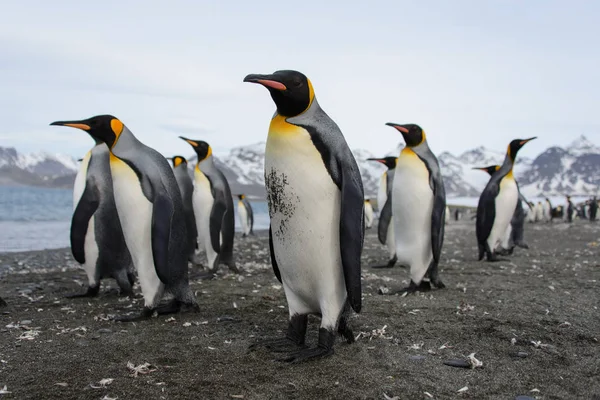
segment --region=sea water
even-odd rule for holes
[[[72,189],[61,189],[26,187],[6,187],[0,186],[0,252],[7,252],[48,249],[70,247],[69,237],[71,220],[73,210],[72,199]],[[268,229],[269,219],[266,201],[251,201],[254,212],[254,230]],[[240,229],[239,219],[236,212],[236,230]],[[237,198],[233,203],[237,208]]]

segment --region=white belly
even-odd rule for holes
[[[214,201],[211,191],[209,179],[201,171],[196,168],[194,172],[194,182],[193,205],[197,228],[199,248],[204,250],[207,258],[208,268],[216,267],[213,264],[218,254],[213,248],[210,233],[210,216]]]
[[[340,252],[339,232],[340,210],[340,193],[323,164],[320,153],[315,148],[308,134],[303,130],[299,132],[280,134],[269,134],[266,151],[265,172],[268,189],[274,251],[281,274],[290,314],[322,313],[321,327],[334,328],[347,297]]]
[[[371,228],[372,227],[373,219],[373,209],[370,203],[365,203],[364,214],[365,212],[365,224],[367,228]]]
[[[535,212],[536,210],[536,221],[540,221],[543,220],[543,207],[540,205],[536,205]]]
[[[250,231],[250,227],[248,221],[248,214],[246,209],[241,200],[240,202],[239,200],[237,209],[241,227],[241,230],[243,234],[248,235]]]
[[[431,223],[433,207],[433,192],[429,184],[429,173],[424,163],[411,151],[403,151],[399,157],[394,179],[392,200],[396,253],[400,264],[410,267],[411,280],[417,285],[421,282],[433,258],[431,239]]]
[[[494,251],[496,247],[500,244],[505,235],[516,208],[518,197],[518,192],[515,180],[505,176],[500,183],[500,190],[495,200],[495,216],[494,221],[490,235],[487,240],[490,250]]]
[[[128,165],[111,155],[110,163],[114,189],[115,201],[125,240],[131,254],[134,265],[137,271],[145,302],[145,306],[152,308],[160,301],[164,286],[156,273],[152,251],[151,234],[152,204],[143,194],[140,182],[135,173]]]

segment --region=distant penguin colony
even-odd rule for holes
[[[268,90],[276,109],[270,121],[265,150],[264,175],[269,218],[268,241],[271,265],[276,279],[280,282],[288,305],[287,330],[283,336],[261,340],[249,346],[252,350],[261,347],[283,355],[279,361],[296,363],[333,355],[336,335],[353,344],[355,338],[349,324],[352,313],[362,311],[361,257],[366,229],[376,226],[381,249],[381,263],[372,268],[392,268],[397,264],[408,269],[409,285],[387,294],[407,294],[446,286],[439,277],[446,225],[453,219],[451,230],[475,220],[478,260],[499,261],[499,255],[510,256],[516,247],[529,248],[524,239],[525,224],[564,218],[570,223],[575,218],[597,220],[598,202],[596,197],[576,206],[567,194],[565,206],[553,207],[548,197],[536,204],[523,198],[513,172],[518,151],[533,138],[511,140],[502,164],[479,168],[489,174],[489,180],[479,198],[475,217],[467,207],[446,204],[446,193],[438,159],[429,147],[425,131],[417,124],[386,123],[401,135],[406,145],[397,155],[367,159],[384,165],[376,200],[365,196],[360,170],[340,128],[319,105],[312,83],[302,72],[284,69],[270,74],[249,74],[243,81],[260,85]],[[206,256],[205,276],[216,277],[222,264],[231,272],[239,273],[234,252],[236,209],[239,222],[239,235],[247,241],[259,243],[261,232],[254,233],[255,212],[247,196],[236,189],[233,196],[227,179],[213,159],[213,150],[207,141],[178,136],[193,148],[178,141],[197,157],[193,170],[185,156],[177,155],[167,158],[141,142],[117,117],[102,114],[85,120],[54,122],[50,125],[73,127],[87,132],[96,143],[80,161],[74,187],[70,239],[72,255],[87,274],[87,291],[66,297],[90,297],[99,295],[101,279],[115,278],[122,295],[132,296],[136,277],[145,303],[140,314],[115,317],[116,322],[141,321],[157,314],[170,314],[186,308],[199,311],[200,307],[189,285],[189,263],[194,268],[201,252]],[[316,347],[306,347],[309,314],[321,318]],[[7,303],[0,297],[0,308]]]

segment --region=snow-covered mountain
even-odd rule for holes
[[[600,189],[600,147],[582,136],[577,138],[568,147],[550,147],[532,160],[518,155],[515,173],[523,194],[528,197],[598,194]],[[0,148],[0,184],[9,184],[69,186],[78,166],[76,161],[69,156],[41,153],[25,155],[19,154],[14,148]],[[471,197],[478,196],[490,177],[486,173],[472,168],[502,163],[505,156],[504,152],[478,147],[457,155],[446,152],[437,154],[443,176],[448,197]],[[232,148],[228,154],[215,158],[216,163],[224,173],[230,183],[233,194],[242,193],[257,197],[264,197],[264,162],[265,142]],[[363,179],[366,196],[375,197],[381,175],[385,171],[385,167],[367,158],[398,154],[404,144],[400,144],[386,154],[373,154],[367,150],[357,149],[353,151]],[[194,165],[196,157],[191,157],[190,166]]]
[[[53,154],[41,152],[36,153],[24,154],[18,153],[15,148],[10,148],[0,147],[0,184],[9,185],[49,186],[58,187],[63,186],[70,187],[73,183],[74,177],[78,168],[78,162],[73,158],[63,154]]]

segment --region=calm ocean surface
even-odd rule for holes
[[[0,187],[0,252],[50,249],[68,247],[69,241],[70,220],[72,215],[72,189],[56,189],[25,187]],[[268,229],[269,220],[266,202],[262,201],[252,202],[255,215],[254,229]],[[236,230],[239,230],[239,222],[236,213]],[[237,206],[237,201],[233,203]]]

